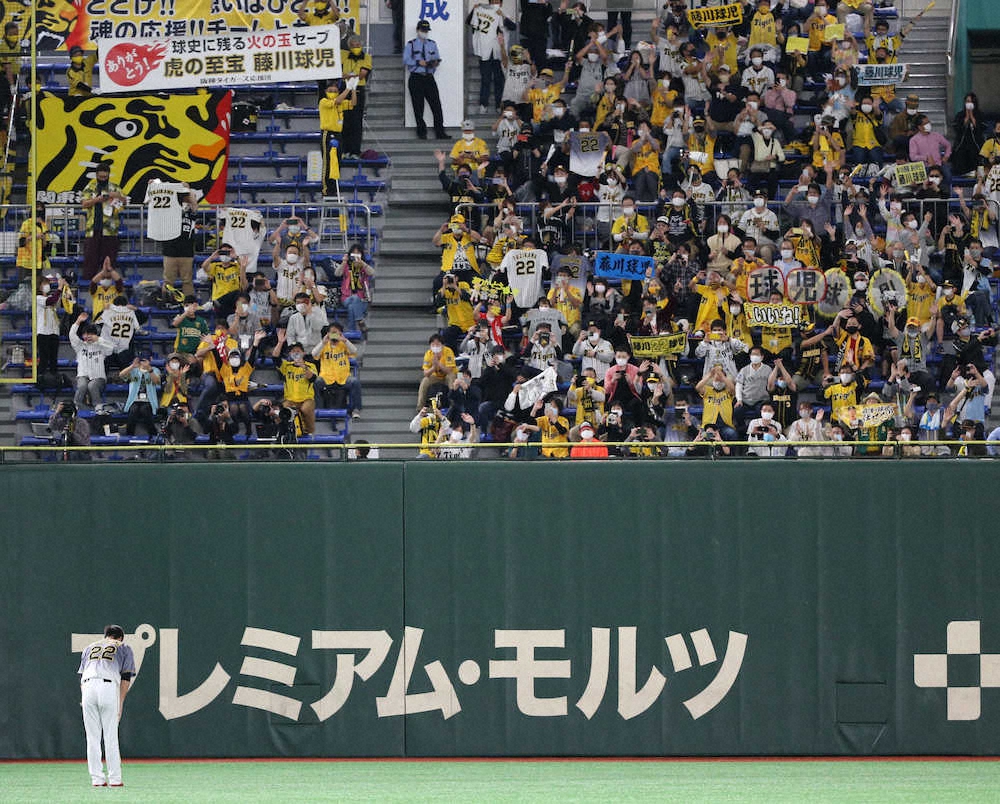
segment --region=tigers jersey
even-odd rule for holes
[[[844,331],[835,339],[840,350],[837,363],[837,370],[847,362],[859,369],[865,362],[874,360],[875,356],[874,350],[870,340],[861,334],[852,335]]]
[[[569,170],[573,173],[580,176],[593,177],[597,176],[603,164],[604,153],[611,143],[610,136],[605,132],[589,133],[583,134],[578,131],[571,131],[569,135],[570,139],[570,157]]]
[[[287,401],[298,403],[314,398],[313,380],[310,376],[314,371],[313,364],[306,362],[298,365],[291,361],[282,360],[278,369],[284,380],[284,396]]]
[[[225,222],[222,243],[230,245],[237,255],[256,254],[259,249],[259,245],[256,241],[252,224],[255,222],[262,226],[263,218],[260,211],[234,208],[225,208],[221,215]]]
[[[501,46],[497,36],[503,22],[503,13],[499,7],[485,4],[480,4],[473,8],[469,15],[469,25],[472,29],[472,49],[474,53],[480,60],[499,59]]]
[[[255,367],[248,363],[243,363],[234,371],[232,366],[227,363],[221,366],[218,373],[221,378],[225,393],[231,395],[246,396],[249,392],[249,384],[251,375]]]
[[[301,264],[290,265],[282,259],[276,269],[276,278],[275,293],[279,301],[283,304],[291,304],[294,297],[302,288],[302,269]]]
[[[87,646],[82,652],[81,661],[78,672],[81,677],[81,683],[93,679],[101,679],[115,683],[121,681],[123,677],[129,680],[136,672],[133,652],[130,647],[115,640],[105,638]]]
[[[824,392],[824,398],[831,400],[831,421],[848,424],[847,409],[857,404],[857,383],[853,380],[849,385],[845,386],[838,382],[827,387]]]
[[[91,316],[95,322],[99,321],[101,315],[104,310],[112,304],[114,298],[122,292],[118,285],[114,283],[107,287],[103,287],[98,283],[91,282],[91,299],[92,303]]]
[[[155,181],[148,183],[144,202],[147,206],[147,231],[150,239],[158,241],[170,241],[180,236],[182,229],[182,204],[179,197],[188,193],[190,189],[179,183]]]
[[[658,85],[652,94],[651,100],[652,106],[650,114],[650,124],[655,130],[660,130],[664,124],[668,116],[673,110],[678,94],[675,90],[667,89]]]
[[[50,268],[50,262],[44,251],[45,239],[50,232],[44,218],[36,217],[35,236],[32,236],[32,222],[30,216],[22,224],[19,231],[18,244],[16,255],[16,264],[17,268],[36,270],[40,267],[44,272]]]
[[[929,287],[924,283],[906,282],[907,294],[907,317],[917,317],[922,325],[927,323],[931,318],[930,309],[936,293]]]
[[[733,426],[733,415],[734,395],[726,388],[717,391],[711,384],[706,384],[702,399],[703,403],[702,426],[717,424],[720,420],[731,427]]]
[[[436,370],[430,375],[434,380],[443,381],[447,378],[448,374],[455,372],[456,368],[455,356],[453,351],[450,347],[444,346],[439,354],[438,361],[442,367],[441,370]],[[430,349],[426,349],[422,364],[422,371],[427,371],[431,369],[434,363],[435,353]]]
[[[808,52],[817,52],[824,46],[824,34],[826,26],[838,23],[837,20],[833,15],[827,14],[825,17],[821,18],[814,14],[807,19],[805,24],[809,41],[808,48]]]
[[[452,290],[442,287],[440,294],[445,303],[449,325],[457,327],[464,332],[475,325],[475,319],[472,305],[468,299],[471,289],[470,285],[466,282],[459,282],[457,290]],[[464,299],[462,293],[466,294]]]
[[[233,260],[227,263],[216,261],[211,262],[205,272],[212,278],[212,300],[218,299],[232,292],[241,290],[241,268],[238,260]]]
[[[776,38],[776,27],[774,15],[769,11],[762,13],[759,11],[752,17],[750,35],[747,44],[747,49],[749,50],[757,46],[769,46],[774,47],[777,45]]]
[[[591,380],[586,380],[587,386],[578,388],[573,386],[569,389],[567,401],[576,406],[575,425],[579,426],[582,422],[587,421],[596,426],[602,423],[604,419],[605,407],[604,401],[598,401],[594,399],[592,393],[587,393],[587,390],[603,394],[604,390],[602,386],[595,383],[590,385]]]
[[[203,337],[210,332],[207,322],[201,317],[197,315],[194,319],[184,318],[178,327],[174,345],[174,351],[185,354],[195,354],[202,342]]]
[[[638,152],[634,154],[633,160],[632,171],[633,176],[639,171],[644,169],[659,177],[660,170],[660,155],[648,144],[644,143]]]
[[[729,289],[724,285],[714,289],[707,285],[699,284],[693,289],[700,298],[694,329],[707,332],[710,328],[711,322],[716,319],[725,320],[725,312],[728,308],[728,301]]]
[[[541,433],[542,447],[541,452],[545,457],[556,458],[566,458],[569,454],[568,448],[553,446],[555,444],[568,444],[568,437],[569,423],[565,417],[558,416],[554,424],[547,416],[536,418],[535,422]]]
[[[502,100],[517,103],[525,102],[525,94],[532,78],[531,67],[528,63],[518,64],[508,63],[505,71],[505,82],[502,96]]]
[[[526,99],[532,106],[532,122],[536,124],[542,122],[542,118],[545,110],[550,104],[560,97],[562,87],[558,84],[554,84],[547,87],[540,87],[528,89],[526,95]]]
[[[353,108],[354,104],[349,100],[338,101],[328,98],[323,98],[318,102],[318,107],[320,126],[320,130],[335,133],[339,133],[343,131],[343,122],[344,112]]]
[[[128,308],[112,305],[104,309],[101,319],[102,326],[101,333],[102,338],[113,344],[115,353],[121,352],[129,347],[132,339],[139,327],[138,321],[133,310]]]
[[[328,342],[319,353],[319,374],[326,384],[344,385],[350,374],[350,353],[342,340]]]
[[[792,327],[762,327],[760,338],[761,347],[773,355],[777,355],[786,349],[790,349],[793,344],[792,331]]]
[[[516,304],[521,307],[532,307],[542,294],[542,273],[549,268],[547,253],[540,249],[513,249],[504,256],[499,270],[506,273],[507,283],[514,292]]]

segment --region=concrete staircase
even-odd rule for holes
[[[374,443],[409,443],[416,440],[407,427],[414,414],[421,363],[428,337],[438,328],[431,306],[431,282],[440,267],[440,251],[430,243],[434,231],[449,216],[449,205],[438,180],[434,149],[450,149],[451,142],[417,139],[413,130],[401,128],[405,96],[403,65],[399,56],[375,56],[372,85],[367,108],[366,146],[387,152],[391,158],[391,183],[378,257],[376,283],[362,376],[365,399],[363,419],[352,424],[352,438],[363,438]]]
[[[908,65],[907,81],[897,87],[897,94],[903,97],[914,92],[920,97],[920,110],[929,116],[935,129],[946,136],[950,136],[947,126],[949,121],[947,95],[947,44],[949,21],[952,5],[960,0],[937,0],[936,5],[922,17],[902,44],[899,56],[900,61]]]

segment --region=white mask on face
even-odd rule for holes
[[[930,133],[932,129],[932,127],[931,123],[927,123],[922,126],[922,130],[926,133]]]
[[[241,360],[239,356],[234,356],[229,358],[228,362],[230,366],[234,368],[238,368],[241,364]]]
[[[785,87],[788,81],[784,78],[780,78],[776,81],[780,87]]]
[[[617,366],[622,367],[628,364],[628,357],[616,357],[615,360]]]
[[[781,249],[781,255],[782,259],[787,260],[791,260],[794,253],[792,249]]]
[[[557,107],[553,107],[552,112],[554,117],[559,118],[563,117],[566,110],[562,107],[555,106]]]
[[[601,294],[605,292],[606,288],[607,287],[603,284],[596,284],[594,287],[595,291],[597,294]]]
[[[763,63],[763,59],[760,57],[755,57],[751,59],[752,66],[757,67],[761,67]]]
[[[809,195],[807,198],[808,203],[815,205],[819,202],[821,196],[813,195]]]
[[[287,253],[285,259],[288,264],[293,265],[297,263],[299,259],[299,255],[295,253]]]
[[[303,303],[297,303],[295,306],[296,310],[301,314],[305,314],[306,309],[306,305]]]
[[[857,290],[865,290],[868,284],[866,280],[858,280],[854,283]]]
[[[747,101],[747,107],[752,111],[753,111],[757,110],[759,105],[758,102],[754,101]]]
[[[249,310],[249,305],[245,303],[241,303],[240,306],[240,312],[246,314]]]
[[[557,185],[561,186],[565,185],[567,181],[567,177],[564,175],[555,175],[553,178]]]
[[[597,62],[599,58],[599,54],[595,53],[588,53],[587,55],[588,61],[592,62]]]
[[[942,176],[931,176],[928,178],[928,182],[936,186],[940,184],[942,180]]]
[[[871,104],[862,104],[861,109],[863,113],[867,114],[872,112],[873,108]]]
[[[177,371],[180,369],[180,365],[179,361],[173,360],[175,361],[170,361],[168,365],[171,371]]]
[[[976,105],[972,102],[966,102],[964,105],[966,110],[970,111],[974,110],[975,106]]]
[[[752,354],[750,357],[750,363],[756,365],[762,363],[763,359],[761,355],[756,354]]]
[[[924,276],[919,274],[916,278],[916,282],[919,284],[924,284],[926,280]]]
[[[588,128],[582,127],[578,130],[580,134],[588,134],[590,133],[590,129]]]
[[[754,208],[760,209],[764,207],[766,203],[766,200],[762,198],[754,198],[753,202]]]
[[[845,386],[850,384],[853,379],[853,373],[841,373],[839,376],[840,384]]]
[[[106,278],[100,280],[99,285],[105,288],[109,287],[113,285],[113,280]]]
[[[729,232],[729,226],[726,224],[719,224],[717,227],[717,232],[720,234],[725,234]]]
[[[49,293],[50,289],[50,285],[48,284],[42,284],[40,287],[40,291],[43,295],[47,295]]]
[[[463,132],[462,137],[466,142],[470,142],[474,140],[475,136],[474,132]]]
[[[799,415],[801,419],[807,419],[811,417],[811,408],[803,408],[799,410]]]
[[[633,217],[635,214],[635,207],[623,207],[622,212],[625,217]]]
[[[838,75],[837,80],[838,85],[842,86],[846,85],[847,81],[846,77],[844,76],[839,76]]]
[[[589,439],[593,438],[594,434],[593,430],[588,428],[580,429],[581,438],[585,439]]]
[[[761,418],[765,421],[769,421],[773,420],[773,416],[774,416],[773,412],[769,411],[761,411]]]
[[[597,343],[600,338],[600,333],[596,332],[592,332],[588,334],[588,339],[590,343]]]
[[[889,207],[891,211],[896,212],[901,211],[902,206],[901,202],[894,201],[890,203]]]
[[[919,225],[917,219],[912,219],[907,222],[907,227],[912,230],[918,229]]]
[[[679,209],[683,207],[685,203],[685,199],[680,197],[673,197],[671,203],[674,208]]]
[[[515,113],[511,110],[506,110],[503,114],[506,119],[513,119]]]
[[[442,350],[442,346],[439,344],[431,345],[430,350],[433,354],[439,354]]]

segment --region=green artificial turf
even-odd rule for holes
[[[796,802],[841,801],[863,802],[1000,801],[1000,761],[473,761],[179,762],[125,762],[123,789],[91,788],[85,762],[0,763],[0,802],[146,801],[155,802],[341,801],[438,801],[479,802],[569,801]]]

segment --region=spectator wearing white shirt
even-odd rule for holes
[[[321,307],[313,305],[308,294],[299,292],[294,299],[296,312],[289,317],[287,326],[286,341],[290,343],[298,343],[302,345],[305,351],[310,353],[323,338],[322,329],[329,324],[325,310]]]

